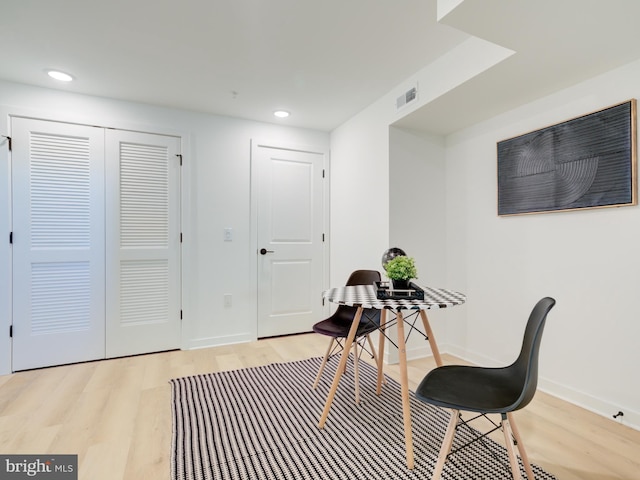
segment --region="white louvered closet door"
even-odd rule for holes
[[[181,341],[180,298],[180,164],[179,155],[180,139],[175,137],[114,130],[106,130],[106,178],[108,187],[106,193],[107,236],[106,245],[107,252],[106,353],[108,357],[145,353],[179,348]]]
[[[104,131],[99,128],[12,117],[13,150],[12,154],[13,226],[13,371],[104,358],[105,352],[105,278],[104,157]]]

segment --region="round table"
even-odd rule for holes
[[[328,395],[318,427],[323,428],[326,420],[342,374],[345,368],[350,350],[364,309],[369,308],[381,310],[378,361],[377,369],[378,373],[376,394],[380,395],[383,375],[382,362],[384,348],[386,321],[386,313],[390,310],[396,314],[400,373],[405,436],[407,467],[413,470],[414,464],[406,354],[403,310],[418,310],[437,366],[442,366],[441,357],[425,310],[454,307],[462,304],[467,300],[464,294],[445,289],[420,286],[424,293],[424,299],[386,298],[378,298],[377,288],[373,284],[331,288],[323,293],[323,297],[335,304],[352,306],[357,308],[331,388]]]

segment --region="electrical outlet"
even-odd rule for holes
[[[227,307],[231,307],[232,305],[232,294],[224,294],[223,299],[224,297],[224,306]]]

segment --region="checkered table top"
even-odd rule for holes
[[[333,303],[350,306],[379,309],[400,310],[421,310],[445,308],[463,304],[466,300],[466,296],[460,293],[451,290],[427,287],[421,286],[425,293],[425,300],[420,300],[378,299],[374,285],[357,285],[332,288],[323,292],[323,297]]]

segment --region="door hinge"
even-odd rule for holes
[[[13,336],[13,325],[10,325],[9,332],[9,337],[12,338]]]
[[[322,178],[325,178],[325,171],[323,168],[322,173]]]
[[[325,306],[325,299],[323,296],[322,301],[322,306]]]
[[[12,137],[3,135],[0,135],[2,137],[7,139],[8,149],[10,151],[12,151]]]
[[[180,310],[180,318],[182,321],[183,317],[183,312],[184,311]]]
[[[180,243],[183,243],[183,235],[181,231],[180,236]]]
[[[12,244],[13,242],[13,232],[10,232],[9,237],[9,243]]]
[[[183,158],[182,154],[176,154],[177,158],[178,156],[180,161],[180,166],[182,166],[183,162]]]

